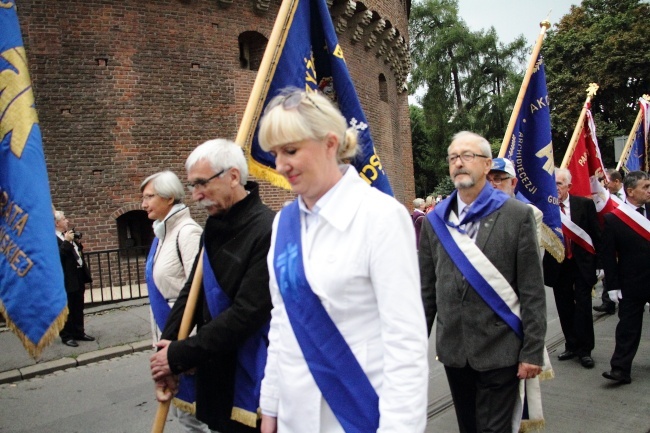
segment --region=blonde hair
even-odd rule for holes
[[[317,92],[308,92],[295,88],[282,89],[281,94],[270,101],[260,122],[258,137],[259,144],[264,151],[268,151],[275,146],[298,142],[308,139],[323,140],[329,133],[333,134],[338,138],[339,146],[337,153],[337,161],[340,163],[354,158],[358,151],[357,133],[355,129],[347,126],[346,120],[337,107],[325,96]],[[285,104],[295,98],[299,101],[295,107],[284,108]]]

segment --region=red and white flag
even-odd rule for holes
[[[583,127],[577,140],[575,149],[567,166],[572,176],[571,194],[586,197],[591,197],[594,201],[598,214],[601,220],[603,215],[610,212],[617,207],[619,202],[613,200],[608,190],[598,180],[607,177],[601,156],[596,135],[596,129],[590,109],[590,103],[587,103],[587,107]]]

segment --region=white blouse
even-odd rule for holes
[[[407,210],[393,198],[368,185],[350,166],[344,166],[344,176],[323,201],[316,203],[317,217],[311,216],[309,230],[305,230],[305,213],[300,211],[304,268],[312,288],[345,339],[379,396],[380,432],[424,432],[426,423],[428,371],[426,322],[421,298],[419,272],[412,221]],[[344,432],[319,390],[307,366],[288,319],[277,283],[273,265],[279,213],[274,221],[272,242],[268,257],[270,287],[273,303],[268,360],[262,385],[260,406],[263,414],[278,417],[278,433],[293,432]]]

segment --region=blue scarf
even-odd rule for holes
[[[261,383],[264,373],[267,357],[269,323],[268,323],[254,333],[239,345],[237,352],[237,361],[234,384],[234,398],[231,419],[252,427],[257,427]],[[203,284],[208,308],[212,318],[216,317],[232,305],[232,301],[223,290],[217,280],[208,257],[207,250],[204,245],[203,252]]]
[[[379,398],[368,378],[342,335],[326,311],[318,297],[312,290],[305,274],[302,252],[300,214],[297,199],[280,212],[274,255],[274,268],[278,284],[291,325],[310,371],[323,396],[346,433],[365,433],[376,432],[379,426]]]
[[[472,204],[462,221],[457,225],[450,222],[449,217],[453,204],[457,199],[457,191],[453,192],[451,196],[439,204],[427,216],[442,245],[456,266],[472,287],[494,312],[511,327],[518,337],[523,339],[523,328],[520,318],[516,316],[480,273],[461,251],[449,232],[447,226],[464,233],[458,226],[468,223],[480,221],[499,209],[510,198],[506,194],[486,184]]]
[[[154,258],[159,240],[156,236],[153,241],[146,263],[145,273],[150,303],[150,304],[157,327],[161,330],[165,328],[164,327],[172,309],[155,284],[153,276]],[[180,374],[179,391],[174,398],[193,406],[196,400],[195,377],[191,375]],[[178,406],[185,408],[187,406],[182,404]]]

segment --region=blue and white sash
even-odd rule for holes
[[[145,270],[145,274],[149,297],[154,320],[159,330],[163,330],[170,313],[171,309],[167,301],[161,293],[154,282],[153,273],[154,259],[159,240],[156,236],[153,242],[147,260]],[[189,375],[181,374],[178,393],[174,397],[174,405],[191,414],[195,414],[195,403],[196,399],[195,380],[194,375]]]
[[[431,212],[427,216],[442,245],[454,263],[472,287],[493,311],[510,326],[518,337],[523,339],[523,328],[520,315],[519,299],[514,290],[499,271],[460,227],[465,224],[479,221],[500,208],[508,200],[508,196],[486,184],[470,208],[463,220],[459,222],[455,214],[451,214],[451,205],[456,201],[457,191],[454,191],[448,199],[442,202]]]
[[[234,398],[231,419],[251,427],[255,428],[257,425],[261,383],[264,373],[267,357],[269,322],[240,344],[237,351],[237,361],[234,384]],[[205,245],[203,251],[203,285],[209,311],[212,318],[216,317],[232,305],[232,301],[223,290],[217,280],[209,260]]]
[[[303,262],[299,205],[297,200],[281,210],[278,226],[274,254],[274,270],[290,323],[310,371],[323,396],[346,433],[365,433],[376,432],[379,426],[379,397],[344,338],[323,306],[319,298],[312,290],[306,276]]]

